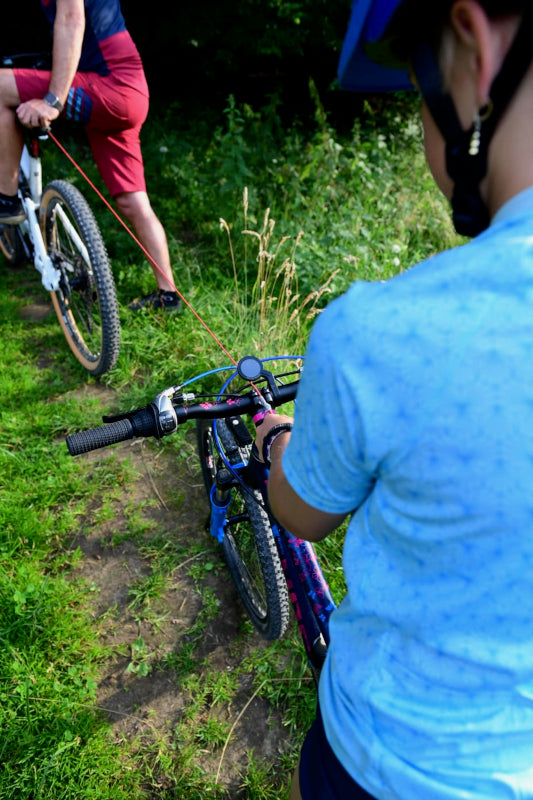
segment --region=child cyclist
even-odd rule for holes
[[[350,516],[343,556],[348,593],[331,620],[331,644],[320,681],[317,717],[305,741],[290,797],[306,800],[488,800],[533,799],[533,4],[525,0],[356,0],[340,63],[340,85],[363,92],[407,87],[408,75],[421,92],[426,159],[439,187],[450,201],[457,230],[471,237],[468,244],[438,255],[386,283],[356,283],[321,314],[311,334],[292,432],[288,418],[273,414],[258,428],[258,448],[271,462],[269,489],[273,512],[293,534],[319,541]]]

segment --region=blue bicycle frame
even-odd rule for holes
[[[278,551],[288,590],[289,596],[313,675],[317,678],[324,660],[329,642],[329,617],[336,606],[312,544],[305,540],[295,537],[278,523],[270,509],[267,492],[269,471],[265,464],[258,459],[253,448],[248,463],[230,464],[225,457],[216,429],[216,418],[213,423],[215,444],[226,467],[243,486],[257,489],[261,494],[263,505],[267,513]],[[221,501],[214,485],[210,495],[211,503],[210,532],[219,541],[223,541],[228,507],[231,501],[231,488]],[[220,397],[235,376],[233,374],[221,388]]]

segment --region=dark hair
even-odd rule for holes
[[[419,43],[425,41],[435,46],[439,44],[442,32],[447,23],[449,12],[454,0],[405,0],[397,9],[388,26],[384,36],[383,42],[388,52],[388,60],[391,66],[404,66]],[[478,0],[479,4],[483,7],[489,17],[494,18],[508,16],[514,14],[523,15],[529,6],[531,0]]]

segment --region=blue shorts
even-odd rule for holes
[[[357,784],[337,759],[326,738],[319,707],[317,709],[317,715],[307,735],[302,748],[300,760],[299,773],[300,791],[302,800],[377,800]]]

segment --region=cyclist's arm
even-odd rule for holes
[[[53,32],[53,55],[51,76],[48,90],[57,97],[62,104],[66,103],[67,95],[77,70],[81,54],[85,25],[85,12],[83,0],[57,0],[57,9]],[[17,109],[17,114],[21,123],[30,127],[47,126],[59,116],[60,111],[47,103],[43,98],[36,98],[20,104]]]
[[[296,537],[312,541],[318,541],[324,538],[339,526],[347,515],[343,514],[334,514],[317,509],[306,502],[293,490],[286,478],[282,464],[282,455],[290,439],[290,432],[286,432],[276,437],[269,454],[271,463],[268,488],[269,500],[272,510],[277,520]],[[273,425],[290,420],[290,418],[279,415],[266,417],[262,425],[258,428],[256,442],[260,454],[263,439]]]
[[[85,27],[85,9],[83,0],[57,0],[57,8],[53,31],[53,51],[52,70],[49,89],[64,104],[79,64]]]
[[[269,480],[269,499],[274,515],[284,527],[297,537],[311,541],[318,541],[324,538],[339,526],[345,518],[347,514],[334,514],[321,511],[308,504],[292,489],[285,476],[281,461],[281,456],[275,456],[271,468]]]

